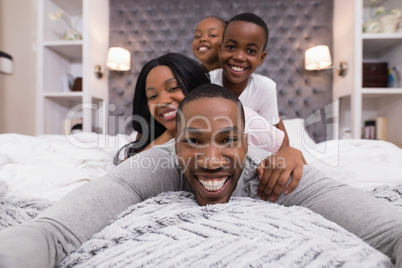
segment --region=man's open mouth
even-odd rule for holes
[[[218,191],[223,188],[223,187],[229,176],[210,177],[202,176],[196,176],[197,178],[200,182],[203,187],[208,191]]]

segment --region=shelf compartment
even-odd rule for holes
[[[380,52],[384,50],[388,50],[402,43],[402,33],[364,33],[362,34],[363,46],[363,51],[366,53],[376,53]]]
[[[81,99],[74,99],[64,98],[51,97],[45,98],[44,107],[45,133],[50,134],[64,134],[70,130],[64,129],[64,124],[65,120],[69,120],[68,114],[72,111],[72,118],[82,118],[82,112],[77,105],[81,105]]]
[[[72,27],[79,31],[82,35],[83,31],[83,20],[85,19],[83,16],[83,0],[45,0],[43,16],[43,20],[44,40],[64,40],[64,34],[66,30]],[[60,9],[63,11],[69,23],[66,23],[62,17],[56,20],[52,20],[48,17],[50,13],[53,13]]]
[[[69,13],[70,15],[74,16],[81,15],[82,13],[82,0],[67,0],[69,1],[63,0],[52,0],[53,4],[54,3],[62,9]]]
[[[66,87],[65,83],[69,83],[66,77],[70,75],[75,78],[83,76],[82,67],[82,60],[70,57],[65,57],[65,55],[58,53],[53,49],[55,47],[46,47],[44,51],[44,74],[43,72],[44,80],[44,92],[48,92],[69,93],[68,91],[63,91],[63,88],[67,88]],[[73,46],[82,48],[81,44],[80,46]]]
[[[402,106],[400,105],[402,100],[402,94],[364,94],[362,100],[362,109],[361,126],[363,126],[365,121],[370,120],[374,120],[378,117],[386,117],[388,122],[387,131],[387,141],[391,142],[395,144],[402,144],[402,129],[400,126],[400,116],[402,113]]]

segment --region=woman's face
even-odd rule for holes
[[[157,66],[150,71],[146,79],[146,85],[145,90],[148,101],[148,107],[151,114],[155,119],[158,122],[164,126],[169,131],[176,131],[176,124],[175,119],[178,106],[185,96],[174,76],[170,68],[162,65],[163,66]]]

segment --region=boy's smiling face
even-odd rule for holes
[[[223,38],[219,56],[224,75],[223,78],[224,85],[236,84],[240,84],[244,83],[244,88],[247,84],[248,79],[260,64],[261,65],[266,56],[267,52],[264,50],[266,35],[263,28],[253,23],[241,21],[232,21],[227,26]]]
[[[237,104],[230,100],[223,98],[206,98],[204,97],[185,104],[182,108],[182,114],[178,115],[181,119],[177,122],[176,152],[179,163],[186,179],[197,200],[198,204],[203,205],[228,202],[234,190],[235,190],[242,171],[247,151],[247,137],[244,133],[244,123],[241,118]]]

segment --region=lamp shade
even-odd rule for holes
[[[123,48],[119,47],[111,47],[108,52],[107,59],[107,65],[109,69],[113,70],[122,71],[126,71],[130,70],[130,64],[131,60],[130,53],[129,51]]]
[[[332,61],[330,53],[328,46],[324,45],[320,45],[307,49],[305,53],[305,69],[310,70],[317,70],[324,69],[332,66]]]

